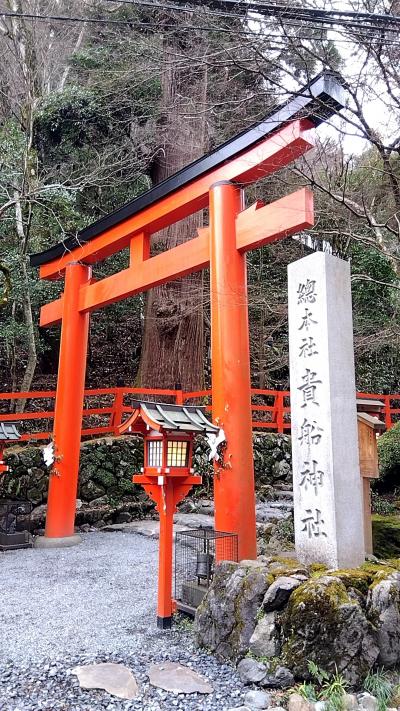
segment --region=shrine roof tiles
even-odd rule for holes
[[[204,414],[204,408],[193,406],[183,406],[145,401],[134,401],[132,405],[136,410],[129,419],[121,425],[120,432],[129,432],[129,426],[133,431],[138,420],[145,418],[147,424],[153,423],[154,428],[160,428],[165,431],[187,432],[203,434],[215,434],[219,431],[219,427],[211,423]]]
[[[16,428],[16,424],[9,422],[0,422],[0,442],[5,440],[10,441],[16,441],[20,439],[20,435]]]

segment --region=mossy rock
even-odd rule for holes
[[[29,489],[27,493],[27,497],[29,501],[33,503],[35,505],[39,505],[43,500],[43,494],[41,490],[38,488],[34,487],[30,489]]]
[[[378,558],[387,559],[400,557],[400,516],[393,515],[389,516],[378,515],[376,514],[372,516],[373,542],[373,547],[374,553]]]
[[[312,578],[295,590],[290,597],[288,605],[281,618],[283,640],[282,653],[284,662],[298,678],[309,679],[308,661],[313,661],[326,671],[334,673],[336,668],[350,684],[356,685],[365,677],[376,661],[379,651],[375,641],[374,628],[367,619],[357,600],[350,596],[343,581],[332,575],[327,575],[317,578]],[[350,571],[346,571],[346,575],[342,572],[349,583]]]
[[[101,485],[107,490],[111,489],[116,486],[117,480],[115,476],[108,469],[104,468],[100,468],[95,471],[94,478],[95,482]]]
[[[250,639],[255,629],[257,613],[260,607],[269,583],[267,576],[268,571],[266,566],[256,566],[227,562],[223,562],[216,566],[213,582],[196,612],[194,628],[197,644],[201,647],[208,649],[222,659],[236,660],[246,655],[249,648]]]
[[[79,490],[81,498],[86,501],[91,501],[102,496],[106,493],[104,488],[96,484],[94,481],[91,480],[81,486]]]
[[[96,464],[86,460],[84,463],[81,463],[79,475],[79,484],[81,485],[86,484],[90,480],[95,477],[97,470],[97,466]]]
[[[126,495],[127,494],[132,496],[132,495],[137,493],[137,487],[133,484],[131,479],[124,479],[126,478],[119,480],[117,489],[122,495]],[[135,498],[139,498],[137,495]]]
[[[16,498],[20,495],[21,491],[21,483],[19,478],[12,478],[6,474],[3,478],[1,489],[1,496],[6,498],[8,497],[12,498]]]
[[[268,573],[274,580],[279,577],[297,574],[307,574],[307,568],[304,566],[295,559],[275,556],[270,559],[268,566]]]
[[[324,564],[320,563],[313,563],[309,565],[309,570],[311,578],[312,577],[319,577],[324,574],[328,571],[328,567]]]
[[[374,579],[374,575],[367,570],[357,569],[340,569],[328,573],[327,575],[338,578],[344,585],[347,591],[352,588],[365,595],[366,595],[370,586]]]

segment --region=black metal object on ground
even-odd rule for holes
[[[142,210],[202,176],[260,142],[266,137],[297,118],[307,117],[316,127],[337,113],[345,106],[345,90],[337,78],[333,73],[326,72],[317,76],[308,84],[300,89],[285,103],[272,109],[263,119],[227,141],[216,149],[195,161],[128,203],[80,231],[77,236],[73,236],[44,251],[30,256],[30,264],[37,267],[52,261],[88,242],[112,227],[137,214]]]
[[[178,610],[194,617],[196,609],[200,604],[213,578],[215,566],[219,561],[238,561],[238,539],[237,534],[218,531],[206,528],[201,528],[176,533],[175,544],[175,598]]]
[[[33,543],[30,531],[30,519],[32,508],[32,503],[25,501],[0,500],[0,550],[2,551],[32,547]]]

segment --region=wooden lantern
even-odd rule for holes
[[[201,476],[195,476],[192,467],[193,440],[196,434],[217,435],[220,429],[211,423],[205,416],[202,408],[191,406],[180,406],[142,401],[135,401],[133,414],[119,428],[120,433],[141,435],[144,439],[144,466],[141,474],[134,475],[132,481],[143,486],[147,494],[155,501],[160,518],[159,571],[157,620],[158,627],[165,629],[171,626],[172,615],[176,608],[176,603],[172,598],[173,517],[177,505],[188,493],[193,485],[202,483]]]

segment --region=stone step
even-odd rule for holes
[[[293,498],[293,491],[276,489],[274,491],[279,500],[280,499],[285,499],[292,500]]]
[[[290,515],[291,507],[286,505],[282,506],[272,506],[279,502],[274,502],[268,503],[264,502],[256,505],[256,521],[259,522],[266,523],[271,522],[282,519],[286,519]]]
[[[118,524],[110,524],[103,527],[100,530],[104,532],[117,532],[130,533],[139,535],[157,540],[159,539],[159,524],[158,520],[145,520],[141,521],[136,521]],[[175,538],[175,533],[182,532],[189,530],[186,526],[178,524],[174,524],[174,540]]]
[[[158,520],[149,520],[147,519],[122,523],[110,524],[102,527],[101,531],[112,532],[116,532],[134,533],[155,539],[159,539],[159,524]],[[214,516],[197,513],[177,513],[174,517],[174,532],[180,532],[202,528],[214,528]],[[281,504],[277,502],[264,503],[256,504],[256,520],[258,524],[263,524],[286,518],[289,516],[292,506],[288,501]]]
[[[147,520],[142,520],[116,524],[110,524],[105,526],[100,530],[108,532],[116,532],[134,533],[155,539],[159,539],[159,524],[158,520]],[[201,527],[206,528],[210,527],[214,529],[214,518],[211,516],[207,516],[199,514],[178,514],[174,515],[174,533],[186,531],[193,529],[197,529]]]
[[[199,513],[177,513],[174,517],[174,522],[184,526],[188,529],[194,529],[202,527],[205,528],[214,528],[214,518],[212,515],[208,515]]]

